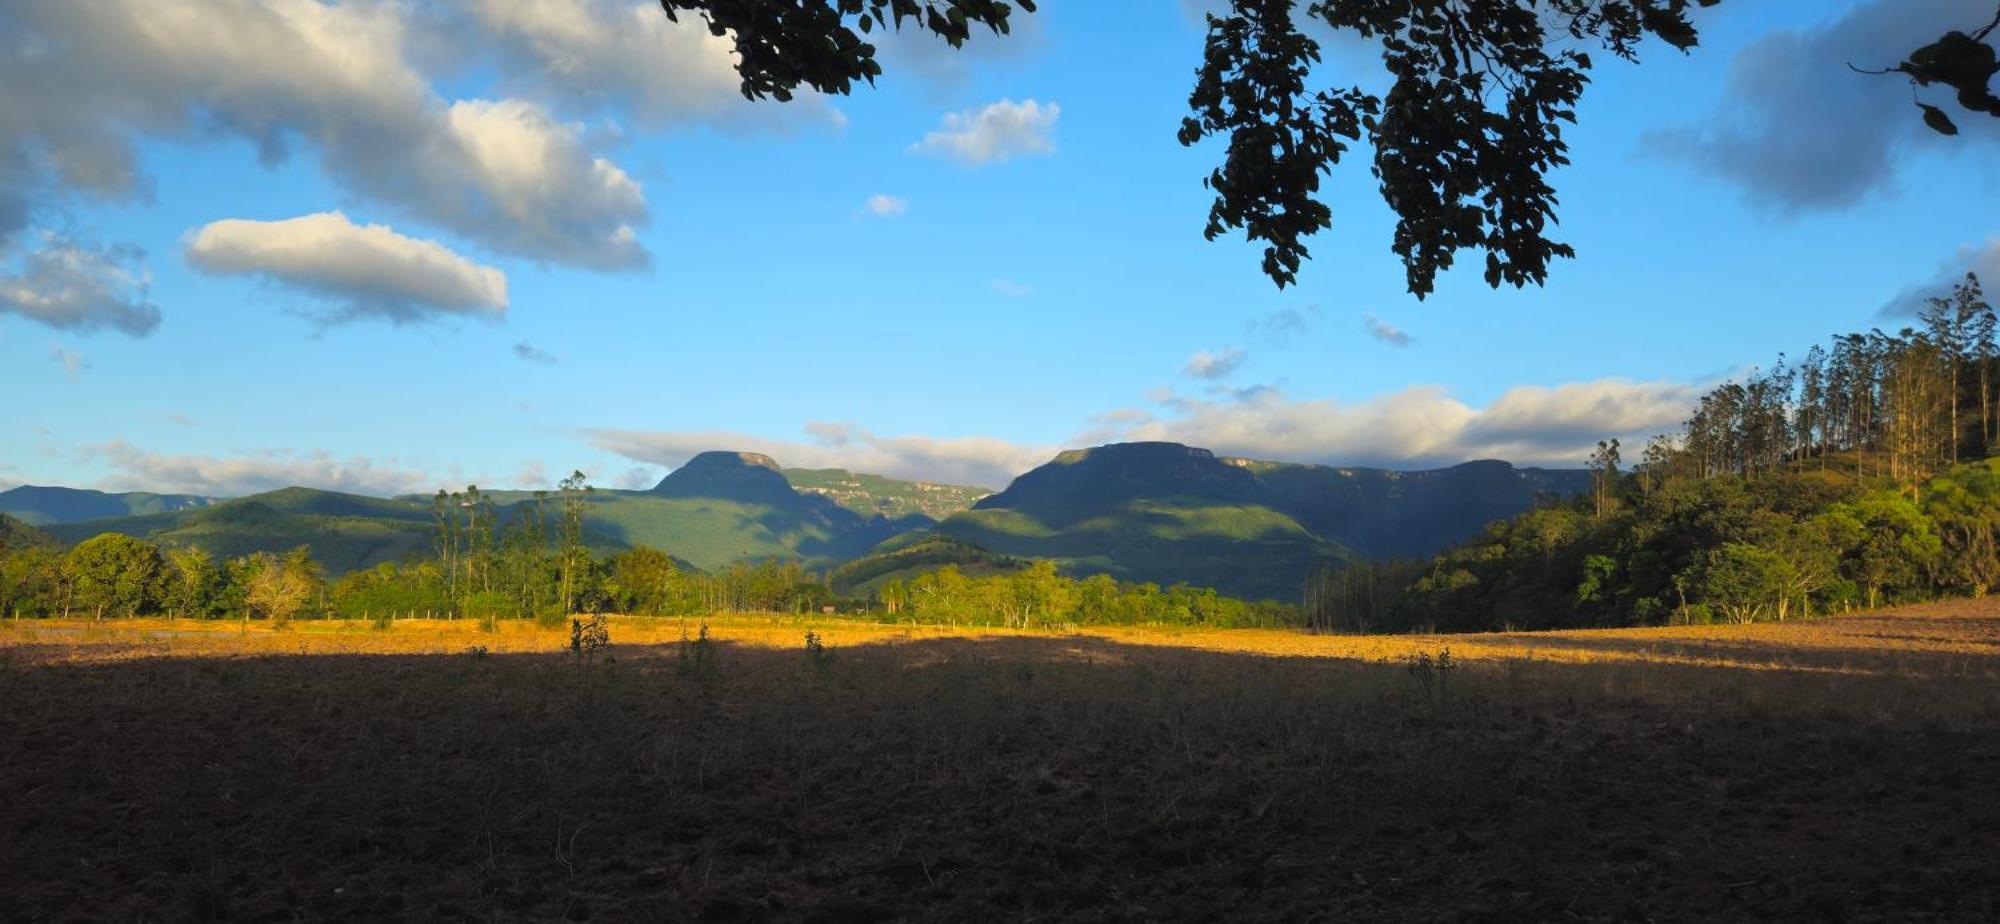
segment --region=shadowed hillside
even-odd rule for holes
[[[928,517],[913,515],[894,519],[859,514],[829,498],[796,491],[773,459],[755,453],[709,452],[694,457],[646,492],[605,492],[594,499],[589,518],[594,526],[627,545],[643,544],[663,549],[703,569],[718,569],[735,562],[794,558],[815,566],[830,566],[859,556],[891,536],[932,525]]]
[[[104,532],[122,533],[167,546],[194,546],[224,559],[259,552],[277,553],[305,545],[331,575],[427,553],[432,543],[429,509],[414,503],[303,488],[288,488],[202,507],[147,515],[79,522],[48,527],[45,531],[70,544]]]
[[[1541,495],[1574,493],[1588,486],[1588,473],[1516,468],[1504,462],[1476,462],[1434,471],[1408,472],[1302,465],[1217,457],[1210,451],[1171,443],[1129,443],[1065,452],[938,527],[938,531],[1002,554],[1057,559],[1073,570],[1165,584],[1183,580],[1241,596],[1293,598],[1314,566],[1335,559],[1428,555],[1473,535],[1488,522],[1531,508]]]
[[[94,490],[52,486],[23,485],[0,493],[0,514],[9,514],[31,525],[57,525],[96,519],[163,513],[202,507],[215,503],[216,499],[192,495],[158,494],[144,492],[110,493]]]

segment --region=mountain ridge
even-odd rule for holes
[[[1439,469],[1412,471],[1276,462],[1221,456],[1205,449],[1167,442],[1135,442],[1065,451],[937,527],[937,532],[1003,555],[1054,559],[1074,571],[1163,584],[1184,580],[1242,596],[1290,598],[1314,567],[1360,558],[1425,557],[1476,534],[1485,524],[1531,508],[1540,495],[1576,493],[1587,487],[1588,472],[1517,467],[1499,460],[1479,460]]]
[[[1174,443],[1144,441],[1068,450],[1021,475],[1000,492],[855,474],[841,469],[784,469],[768,455],[723,450],[698,454],[648,489],[594,491],[586,516],[587,544],[604,551],[648,544],[706,571],[773,558],[794,559],[814,569],[844,569],[856,587],[927,563],[957,561],[988,568],[1031,558],[1048,558],[1079,574],[1106,573],[1126,580],[1205,585],[1236,596],[1291,598],[1314,567],[1359,559],[1427,556],[1477,533],[1485,524],[1532,507],[1539,495],[1577,493],[1589,484],[1585,471],[1517,467],[1500,460],[1479,460],[1439,469],[1412,471],[1261,461]],[[288,488],[187,508],[47,526],[47,533],[70,543],[107,530],[229,554],[312,545],[333,574],[429,550],[430,497],[381,498],[304,488]],[[504,520],[533,502],[531,492],[490,491]],[[934,493],[945,517],[932,517],[916,503]],[[934,536],[943,542],[907,549]]]

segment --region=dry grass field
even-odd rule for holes
[[[1324,637],[1279,632],[1124,629],[1070,633],[932,629],[776,619],[711,621],[711,645],[686,645],[677,621],[612,620],[611,647],[586,664],[566,654],[567,630],[403,622],[386,631],[355,624],[6,623],[0,632],[0,920],[877,920],[900,919],[1990,920],[2000,915],[2000,604],[1983,600],[1786,625],[1446,637]],[[804,648],[806,630],[826,640],[824,657]]]

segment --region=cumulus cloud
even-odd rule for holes
[[[259,493],[286,487],[299,486],[373,496],[429,492],[442,482],[423,471],[358,456],[342,459],[324,451],[297,452],[276,450],[231,457],[196,454],[164,454],[147,451],[121,440],[88,449],[88,454],[102,458],[111,471],[98,485],[105,490],[192,494],[225,497]]]
[[[906,199],[895,196],[883,194],[877,194],[869,197],[864,203],[863,210],[866,214],[876,217],[894,217],[902,215],[907,211],[908,203]]]
[[[1183,373],[1190,377],[1211,381],[1223,379],[1237,371],[1248,358],[1246,353],[1239,348],[1232,346],[1217,352],[1199,351],[1195,353],[1188,359],[1183,368]]]
[[[553,365],[558,363],[558,359],[554,354],[534,346],[526,342],[519,342],[513,346],[513,351],[518,358],[524,361],[529,362]]]
[[[1596,440],[1611,437],[1638,439],[1678,427],[1699,397],[1697,387],[1675,383],[1641,383],[1607,379],[1552,387],[1522,386],[1509,390],[1484,409],[1467,405],[1438,386],[1417,386],[1358,402],[1293,398],[1273,386],[1218,399],[1169,397],[1162,416],[1146,415],[1097,432],[1096,436],[1128,440],[1168,440],[1212,449],[1221,453],[1269,460],[1408,468],[1439,466],[1480,458],[1573,467],[1581,464]]]
[[[1989,302],[2000,296],[2000,237],[1994,237],[1981,245],[1964,247],[1951,259],[1943,263],[1932,278],[1921,284],[1906,288],[1884,306],[1879,313],[1884,318],[1915,317],[1930,299],[1949,296],[1955,285],[1963,281],[1968,272],[1977,274],[1988,297]]]
[[[77,378],[82,370],[88,367],[89,363],[83,355],[57,344],[52,346],[50,358],[63,368],[66,376],[73,381]]]
[[[427,20],[440,44],[459,49],[465,58],[496,54],[507,88],[578,114],[615,113],[649,129],[700,123],[732,129],[785,129],[805,122],[844,126],[844,116],[821,95],[803,88],[790,102],[753,102],[742,97],[732,39],[711,34],[699,16],[687,14],[670,21],[653,0],[568,0],[564,2],[522,2],[518,0],[468,0],[459,7],[463,17],[439,16]]]
[[[356,225],[338,211],[275,221],[232,219],[213,222],[190,234],[185,250],[187,261],[207,273],[256,276],[328,300],[336,306],[328,321],[380,318],[402,325],[448,315],[492,319],[504,317],[508,305],[506,277],[500,270],[472,262],[434,241],[408,237],[380,224]]]
[[[850,423],[811,422],[806,426],[808,440],[784,440],[726,431],[642,431],[607,429],[587,431],[595,446],[639,462],[673,468],[702,451],[729,450],[767,454],[787,467],[838,468],[893,477],[1002,488],[1012,477],[1053,457],[1054,447],[1021,445],[990,437],[879,436]]]
[[[908,150],[914,153],[944,156],[969,165],[1003,162],[1018,156],[1045,156],[1056,152],[1052,134],[1061,111],[1057,103],[1043,104],[1031,99],[1020,103],[1004,99],[979,109],[944,114],[940,128],[928,133]]]
[[[1406,347],[1415,343],[1415,337],[1372,314],[1365,314],[1364,325],[1367,332],[1373,339],[1395,347]]]
[[[1820,27],[1776,31],[1740,51],[1731,63],[1728,92],[1703,123],[1654,134],[1646,140],[1651,150],[1701,166],[1740,186],[1752,201],[1783,213],[1844,208],[1893,183],[1904,155],[1944,142],[1954,149],[1987,150],[2000,136],[2000,126],[1986,118],[1959,118],[1963,135],[1947,141],[1924,126],[1912,101],[1912,87],[1901,77],[1857,74],[1846,65],[1875,69],[1891,65],[1950,29],[1969,29],[1992,19],[1993,0],[1867,0]],[[1935,89],[1918,93],[1932,103],[1949,104]]]
[[[18,271],[0,275],[0,314],[15,314],[61,330],[87,331],[107,328],[142,337],[156,328],[162,318],[159,308],[148,300],[149,274],[140,266],[144,253],[126,244],[95,248],[46,231],[38,235],[41,245],[20,256]]]
[[[408,59],[406,6],[380,3],[321,4],[310,0],[222,0],[193,4],[124,0],[80,0],[76,2],[12,4],[5,14],[9,40],[0,44],[0,83],[9,87],[9,105],[0,108],[0,238],[24,227],[37,207],[75,194],[110,200],[142,198],[151,192],[133,143],[137,136],[177,138],[234,137],[250,141],[266,164],[279,163],[297,146],[315,152],[329,175],[348,191],[505,252],[543,261],[600,269],[643,267],[649,257],[633,236],[648,215],[641,186],[614,164],[592,152],[581,129],[524,100],[444,100]]]

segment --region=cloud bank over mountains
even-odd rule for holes
[[[595,447],[635,461],[670,468],[707,449],[758,451],[794,467],[837,467],[895,477],[999,487],[1063,449],[1118,441],[1165,440],[1211,449],[1220,454],[1278,461],[1410,469],[1438,467],[1484,458],[1568,468],[1581,467],[1595,441],[1614,436],[1635,444],[1655,434],[1674,431],[1689,414],[1702,389],[1696,385],[1604,379],[1549,387],[1523,386],[1510,389],[1482,408],[1469,405],[1437,386],[1415,386],[1357,402],[1292,397],[1272,385],[1207,398],[1160,394],[1153,408],[1123,408],[1092,415],[1088,426],[1062,445],[1027,444],[986,437],[880,436],[853,424],[808,423],[806,439],[786,440],[719,430],[659,431],[600,429],[584,433]]]

